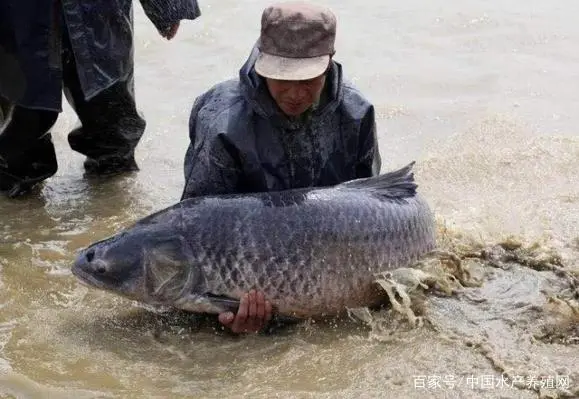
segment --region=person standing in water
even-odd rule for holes
[[[133,153],[145,130],[146,122],[137,110],[134,92],[134,49],[132,0],[121,0],[113,2],[106,0],[1,0],[0,8],[0,190],[12,198],[29,192],[31,188],[55,174],[58,166],[50,131],[62,109],[62,91],[79,118],[81,125],[69,133],[68,141],[72,149],[86,156],[84,167],[88,175],[106,175],[139,170]],[[181,19],[193,20],[201,16],[197,0],[141,0],[144,11],[163,37],[171,40],[177,32]]]

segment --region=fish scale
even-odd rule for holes
[[[404,265],[416,258],[423,250],[419,248],[413,253],[405,249],[420,240],[420,234],[428,236],[428,229],[415,228],[421,223],[413,223],[412,214],[420,214],[412,204],[382,203],[379,198],[361,198],[355,190],[332,194],[328,199],[321,196],[308,200],[307,204],[285,200],[283,207],[263,207],[255,214],[250,227],[234,241],[229,242],[230,250],[222,251],[220,262],[230,272],[222,274],[217,279],[208,275],[209,292],[226,296],[234,289],[243,292],[253,288],[261,290],[276,303],[282,312],[296,313],[307,307],[316,307],[316,311],[332,313],[334,307],[343,307],[345,303],[351,304],[356,301],[344,296],[344,292],[355,292],[358,285],[364,285],[372,279],[372,273],[383,270],[388,263],[393,267]],[[218,207],[211,213],[206,213],[207,239],[203,242],[209,242],[222,227],[210,220],[221,218]],[[298,241],[294,238],[301,230],[308,229],[308,225],[319,228],[306,230],[312,236],[307,240]],[[318,292],[304,292],[303,287],[306,280],[321,288]],[[239,263],[239,259],[232,256],[236,248],[244,248],[245,262]],[[352,223],[352,220],[367,221],[373,220],[372,229],[365,229],[363,223]],[[326,278],[318,280],[310,270],[316,270]],[[287,217],[296,213],[300,215],[288,222]],[[284,256],[276,255],[275,248],[282,252]],[[237,212],[243,216],[243,207],[239,207]],[[335,219],[326,217],[330,214],[338,215]],[[357,273],[359,269],[364,270],[363,274]]]

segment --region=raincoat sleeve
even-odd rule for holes
[[[199,17],[201,14],[200,8],[197,0],[140,0],[144,11],[147,16],[155,26],[159,32],[163,33],[167,31],[178,22],[183,19],[193,20]]]
[[[362,121],[360,129],[360,138],[358,160],[356,167],[356,177],[361,178],[368,177],[379,174],[381,167],[381,159],[377,137],[374,106],[371,106]]]
[[[229,142],[226,135],[214,132],[211,125],[215,119],[210,117],[200,117],[199,113],[203,103],[202,96],[196,100],[191,113],[189,123],[189,129],[190,143],[186,152],[184,166],[185,184],[181,200],[196,196],[206,195],[236,193],[241,172],[236,160],[234,147]]]

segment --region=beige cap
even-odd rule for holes
[[[336,17],[329,9],[304,2],[287,2],[273,5],[265,9],[262,15],[261,26],[261,33],[258,44],[260,52],[255,65],[256,72],[265,77],[282,80],[306,80],[321,75],[327,69],[331,56],[335,53]]]

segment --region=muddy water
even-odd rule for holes
[[[458,255],[479,285],[463,281],[464,287],[447,295],[436,290],[410,289],[414,312],[425,321],[416,327],[399,311],[376,314],[370,326],[352,319],[302,325],[267,336],[233,337],[213,330],[214,325],[182,314],[156,314],[119,298],[79,286],[68,271],[75,250],[175,201],[180,195],[188,113],[195,96],[218,81],[235,75],[256,37],[263,1],[235,2],[226,0],[202,2],[203,19],[183,24],[175,41],[162,41],[137,5],[136,14],[137,95],[149,127],[137,154],[141,173],[109,181],[87,180],[82,176],[82,159],[68,148],[65,136],[77,121],[68,107],[53,130],[61,168],[33,198],[17,201],[0,200],[0,393],[6,397],[46,398],[141,397],[310,397],[436,397],[519,398],[579,396],[579,320],[573,292],[579,266],[579,120],[577,116],[579,85],[578,26],[575,22],[579,4],[569,0],[554,3],[518,0],[509,2],[452,1],[441,4],[419,0],[400,3],[328,1],[340,19],[337,57],[348,75],[376,105],[384,171],[417,159],[417,180],[439,216],[441,247]]]

